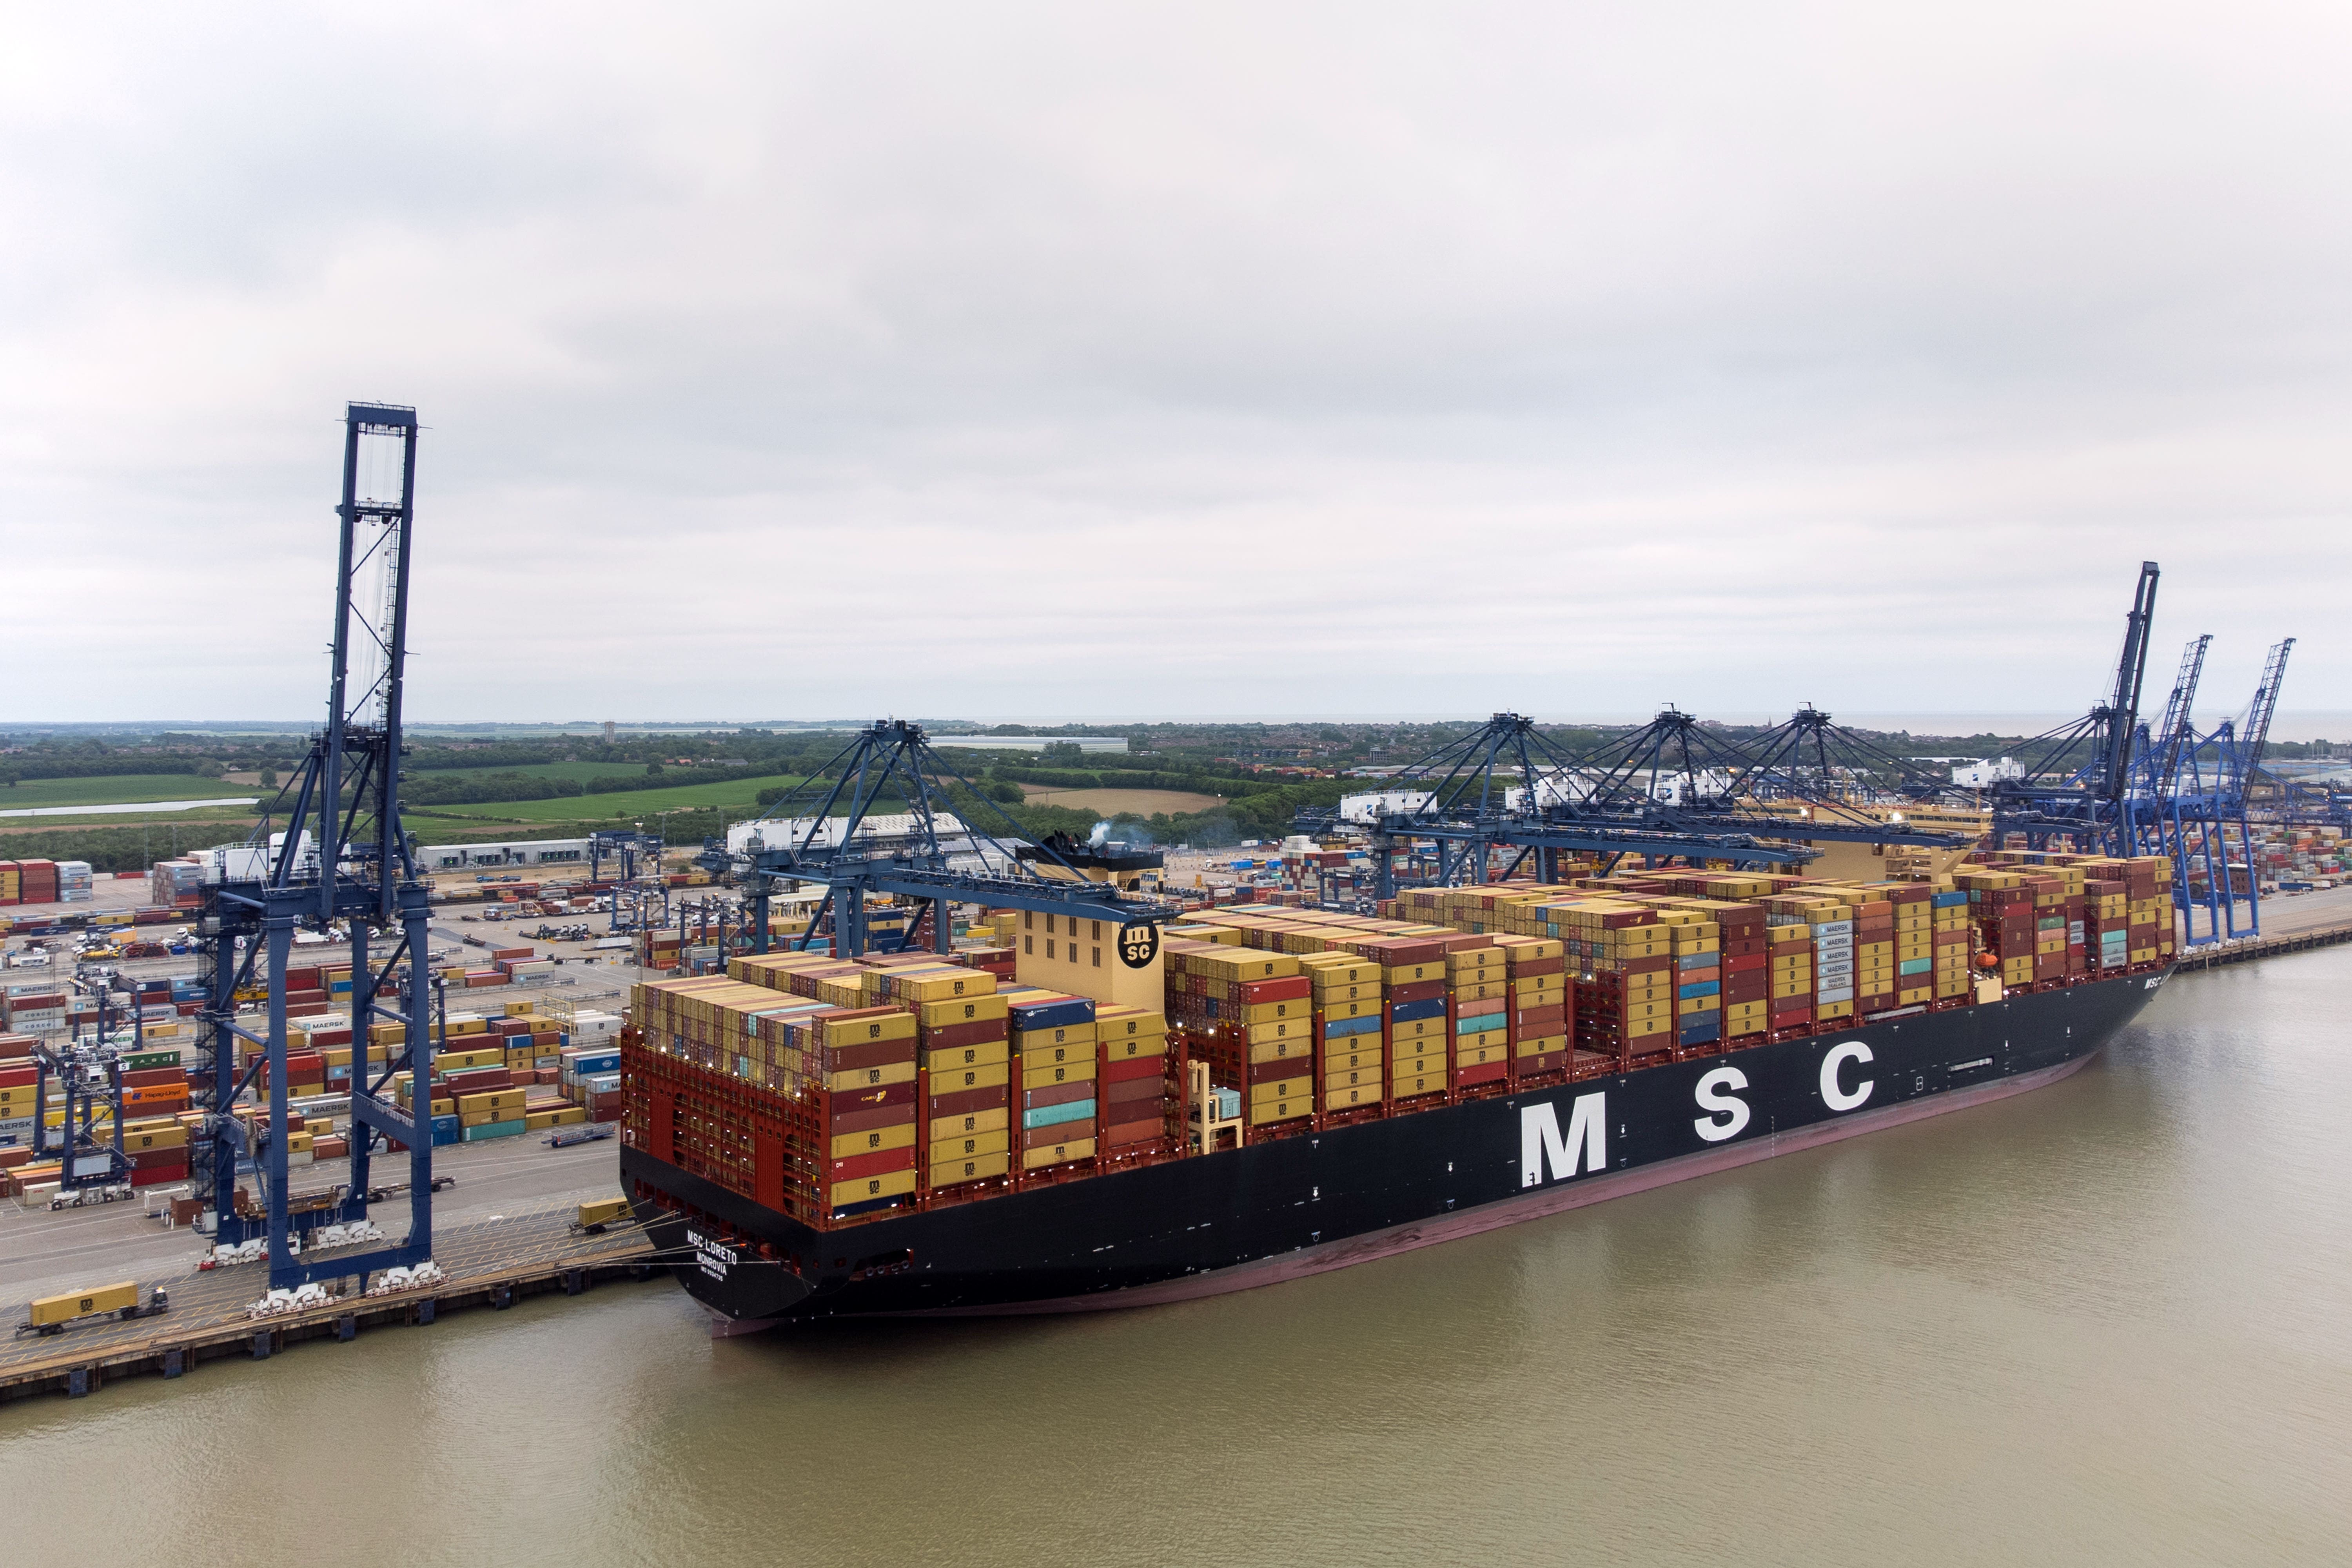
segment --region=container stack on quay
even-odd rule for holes
[[[151,868],[149,899],[152,906],[176,910],[194,910],[202,904],[205,864],[194,857],[181,857],[154,862]]]
[[[61,902],[91,901],[95,898],[93,872],[87,861],[57,861],[57,890],[55,901]]]

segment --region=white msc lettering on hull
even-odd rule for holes
[[[1851,1091],[1843,1089],[1839,1080],[1840,1070],[1846,1062],[1867,1063],[1874,1059],[1867,1045],[1860,1041],[1849,1041],[1833,1048],[1825,1056],[1821,1068],[1820,1087],[1822,1099],[1832,1110],[1843,1112],[1857,1108],[1869,1099],[1874,1084],[1874,1079],[1861,1079]]]
[[[715,1279],[724,1279],[730,1266],[740,1261],[738,1252],[690,1228],[687,1232],[689,1243],[695,1249],[700,1271]]]
[[[1696,1120],[1693,1125],[1699,1138],[1711,1142],[1726,1141],[1744,1130],[1752,1117],[1749,1108],[1729,1091],[1746,1089],[1749,1084],[1745,1073],[1737,1068],[1724,1067],[1709,1071],[1699,1079],[1695,1088],[1697,1107],[1710,1114]],[[1727,1115],[1728,1120],[1716,1120],[1718,1115]]]
[[[1587,1173],[1605,1169],[1604,1092],[1578,1096],[1572,1103],[1569,1127],[1564,1137],[1551,1102],[1522,1108],[1522,1187],[1542,1184],[1547,1162],[1553,1180],[1577,1174],[1580,1163]]]

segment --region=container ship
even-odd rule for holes
[[[1263,1287],[2032,1089],[2079,1069],[2162,985],[2174,962],[2168,860],[2013,851],[1893,882],[1669,870],[1405,892],[1373,916],[1237,904],[1143,928],[1024,911],[993,916],[997,942],[954,955],[896,954],[849,962],[808,952],[738,957],[724,973],[639,984],[623,1037],[623,1193],[719,1333],[840,1316],[1041,1313],[1145,1305]]]

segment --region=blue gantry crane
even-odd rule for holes
[[[352,403],[346,413],[327,721],[277,799],[289,804],[281,829],[267,815],[246,847],[224,851],[207,876],[198,928],[207,998],[200,1015],[194,1100],[205,1118],[192,1149],[192,1173],[215,1238],[226,1244],[266,1237],[273,1289],[422,1263],[432,1256],[429,984],[426,898],[401,819],[399,790],[418,423],[413,407]],[[352,961],[351,1177],[338,1199],[290,1213],[287,1137],[289,1027],[286,975],[296,929],[347,928]],[[405,1147],[411,1215],[405,1239],[364,1254],[310,1260],[289,1244],[295,1232],[366,1218],[373,1132]],[[268,1121],[251,1136],[229,1112],[267,1066]],[[248,1152],[267,1197],[262,1215],[243,1215],[234,1201],[236,1163]],[[257,984],[268,994],[258,1033],[239,1019],[235,996]],[[368,1039],[375,1024],[394,1025],[397,1036],[380,1071],[368,1061]],[[394,1073],[406,1069],[417,1089],[404,1111],[383,1094]],[[251,1066],[239,1070],[238,1042],[258,1048]]]
[[[810,934],[830,915],[835,953],[855,957],[869,948],[867,900],[880,892],[929,904],[925,921],[935,952],[950,952],[950,905],[957,900],[1112,924],[1119,953],[1147,964],[1158,945],[1158,926],[1180,911],[1173,902],[1133,896],[1087,874],[1048,846],[1009,845],[973,819],[992,812],[1011,838],[1019,826],[933,751],[919,724],[888,719],[867,726],[762,817],[706,845],[704,865],[731,873],[751,904],[751,931],[754,952],[769,951],[770,905],[779,881],[820,883],[827,891],[811,918]]]
[[[1454,887],[1510,879],[1533,855],[1538,880],[1558,881],[1560,851],[1607,855],[1612,865],[1625,855],[1754,866],[1801,864],[1818,857],[1806,841],[1847,841],[1953,848],[1968,842],[1962,836],[1880,819],[1850,801],[1815,794],[1801,772],[1779,756],[1738,746],[1671,705],[1648,722],[1580,756],[1552,742],[1524,714],[1497,713],[1477,731],[1448,743],[1386,781],[1389,789],[1423,796],[1418,805],[1379,814],[1370,835],[1381,899],[1395,897],[1395,856],[1416,840],[1437,845],[1440,883]],[[1807,709],[1817,743],[1829,716]],[[1755,795],[1766,787],[1783,809],[1769,809]],[[1496,847],[1513,850],[1497,874],[1493,866]]]
[[[2028,740],[2023,750],[2033,759],[2032,771],[2023,779],[1997,781],[1990,791],[1996,843],[2013,834],[2022,836],[2029,848],[2044,849],[2062,837],[2081,852],[2126,856],[2138,852],[2131,820],[2136,740],[2159,572],[2157,562],[2143,562],[2110,692],[2080,718]]]

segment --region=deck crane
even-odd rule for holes
[[[1490,852],[1497,845],[1518,849],[1501,873],[1507,879],[1533,854],[1540,880],[1557,881],[1559,850],[1712,860],[1748,865],[1803,863],[1820,853],[1799,840],[1833,840],[1958,847],[1965,838],[1874,819],[1843,803],[1808,798],[1790,814],[1766,810],[1739,793],[1741,782],[1772,773],[1760,759],[1714,734],[1690,716],[1669,706],[1650,722],[1580,757],[1553,744],[1523,715],[1497,712],[1486,725],[1401,771],[1390,784],[1423,797],[1418,805],[1381,814],[1372,826],[1381,898],[1395,897],[1394,859],[1401,844],[1425,838],[1439,846],[1440,880],[1448,886],[1488,882]]]
[[[2052,837],[2064,835],[2083,849],[2125,856],[2134,851],[2128,820],[2135,740],[2159,574],[2157,562],[2142,563],[2110,694],[2082,717],[2026,742],[2025,751],[2037,758],[2034,773],[2021,780],[1996,782],[1992,790],[1995,835],[2024,834],[2031,847],[2046,847]]]
[[[857,956],[868,947],[866,900],[877,892],[927,901],[935,952],[950,951],[950,905],[958,900],[1114,924],[1120,951],[1148,963],[1159,942],[1158,926],[1181,912],[1175,902],[1135,897],[1092,879],[1047,846],[1013,847],[950,810],[993,812],[1012,837],[1019,826],[932,750],[920,726],[905,721],[885,720],[859,731],[842,750],[760,819],[735,826],[725,840],[707,844],[702,864],[730,872],[751,899],[752,951],[769,951],[770,904],[779,880],[823,883],[827,892],[809,921],[812,934],[830,910],[836,955]],[[882,805],[896,808],[892,823],[880,821]]]
[[[337,574],[326,721],[277,799],[289,804],[281,831],[266,814],[246,847],[222,851],[207,876],[198,928],[206,999],[200,1013],[194,1101],[205,1119],[191,1150],[194,1190],[207,1207],[200,1222],[223,1244],[266,1238],[272,1289],[425,1262],[432,1253],[431,1126],[383,1096],[394,1073],[404,1068],[423,1086],[432,1073],[426,896],[401,817],[399,792],[418,424],[414,408],[354,402],[346,410]],[[323,929],[332,921],[348,926],[352,960],[352,1175],[337,1199],[289,1215],[287,968],[296,928]],[[365,1219],[373,1131],[405,1146],[411,1224],[404,1241],[363,1254],[310,1262],[289,1246],[289,1229]],[[230,1109],[267,1066],[268,1124],[253,1133],[252,1156],[267,1194],[266,1218],[242,1215],[234,1202],[236,1163],[247,1137]],[[250,1030],[236,1014],[236,993],[258,982],[268,990],[262,1033]],[[393,1025],[396,1037],[380,1071],[367,1060],[366,1043],[376,1024]],[[238,1071],[238,1041],[260,1049],[251,1068]],[[362,574],[374,574],[373,592],[361,592]]]

